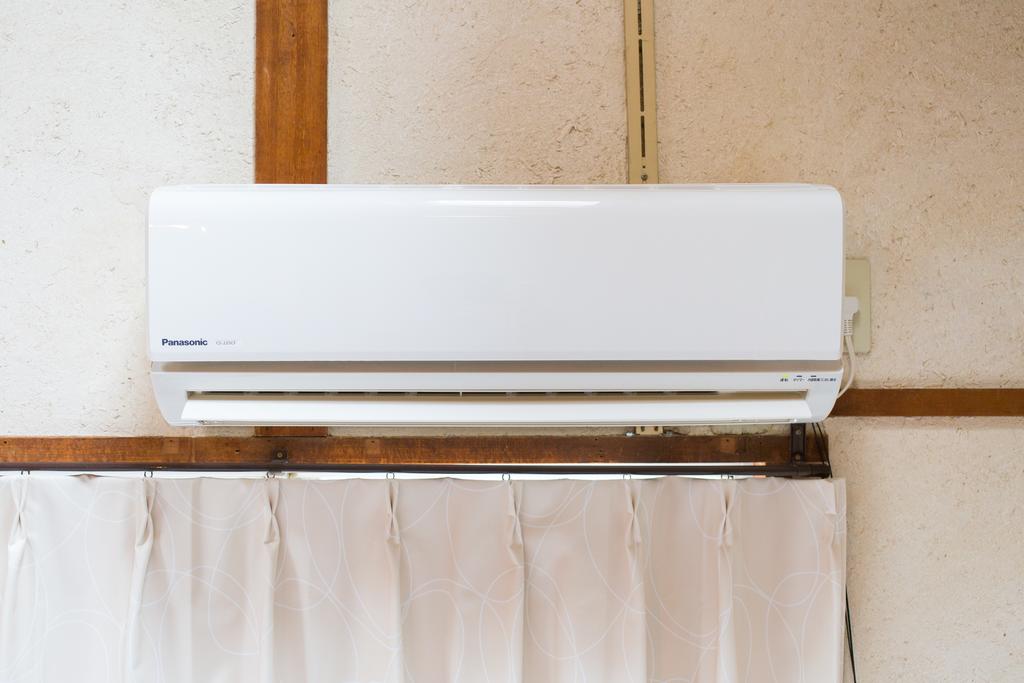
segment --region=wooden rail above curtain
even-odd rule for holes
[[[340,437],[266,436],[238,437],[0,437],[0,469],[126,470],[309,470],[455,472],[635,473],[749,474],[807,477],[827,476],[830,472],[824,452],[828,442],[808,436],[806,453],[794,459],[789,435],[571,436]]]

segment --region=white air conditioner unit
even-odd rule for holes
[[[172,425],[661,425],[821,421],[833,407],[842,374],[840,344],[843,267],[842,204],[836,189],[809,185],[651,186],[200,186],[159,188],[150,201],[148,255],[149,341],[153,383],[161,412]]]

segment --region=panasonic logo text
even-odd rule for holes
[[[205,339],[188,339],[186,340],[162,338],[161,343],[162,346],[207,346],[209,342]]]

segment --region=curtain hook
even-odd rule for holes
[[[19,473],[23,476],[29,476],[32,470],[24,469]]]
[[[394,480],[396,477],[395,472],[391,471],[385,473],[385,478],[388,480]]]
[[[631,480],[632,478],[632,473],[626,472],[624,472],[622,476],[623,480]]]
[[[271,470],[267,470],[265,475],[267,480],[268,479],[272,479],[276,478],[277,474],[276,472]]]
[[[502,480],[505,481],[511,481],[511,473],[507,472],[503,472],[501,476]]]
[[[143,472],[143,477],[146,478],[153,478],[154,474],[153,470],[147,470]]]

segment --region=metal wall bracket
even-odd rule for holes
[[[626,79],[628,178],[630,183],[658,183],[657,123],[656,116],[654,30],[654,17],[653,0],[623,0],[624,15]]]
[[[804,424],[790,424],[790,452],[792,463],[800,463],[806,460],[807,445],[806,432],[807,426]]]
[[[661,436],[665,435],[665,430],[663,426],[641,425],[633,428],[633,430],[627,432],[627,436]]]

